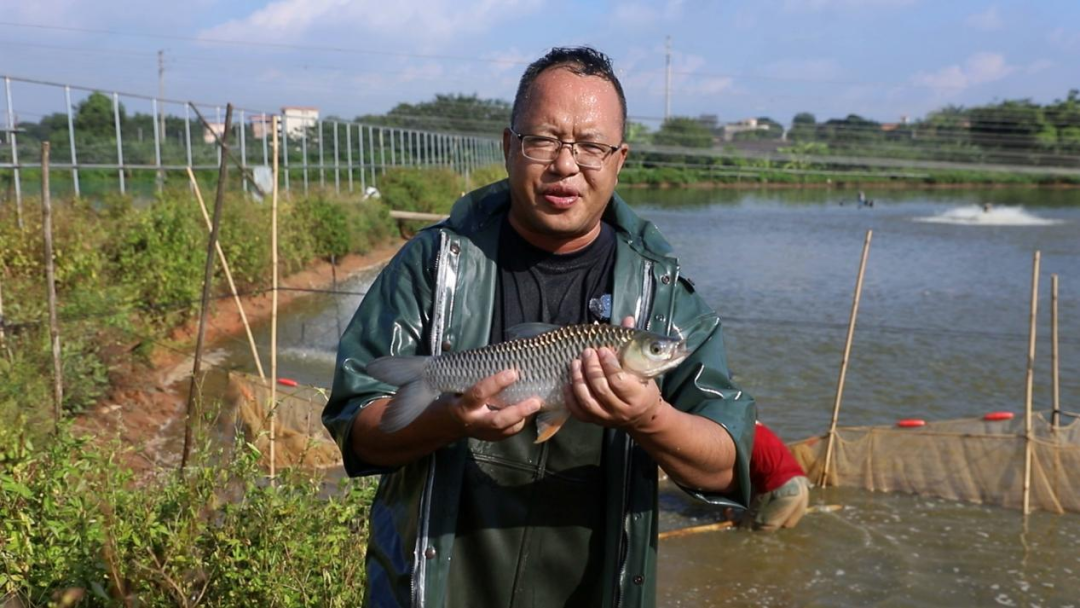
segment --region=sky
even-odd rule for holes
[[[1029,98],[1046,104],[1080,87],[1080,0],[802,0],[573,2],[561,0],[176,0],[0,0],[0,75],[146,95],[158,93],[158,50],[164,50],[164,97],[273,112],[284,105],[316,106],[323,117],[386,113],[398,103],[430,101],[437,94],[461,93],[511,101],[524,66],[555,46],[590,45],[610,55],[626,91],[631,119],[655,127],[666,113],[666,39],[670,35],[670,115],[678,116],[717,115],[722,123],[763,115],[788,125],[797,112],[812,112],[819,121],[855,114],[883,122],[916,119],[946,105],[972,106],[1007,99]],[[14,82],[14,105],[23,119],[64,108],[63,90]]]

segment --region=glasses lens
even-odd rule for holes
[[[557,139],[540,136],[525,135],[521,137],[522,151],[527,158],[538,161],[549,162],[554,161],[558,156],[564,144]],[[612,149],[606,145],[591,143],[584,143],[578,142],[573,146],[575,161],[579,166],[589,168],[600,168]]]
[[[523,136],[522,143],[524,155],[530,159],[542,161],[553,161],[558,155],[561,145],[558,140],[537,136]]]
[[[576,143],[577,154],[576,159],[579,165],[594,168],[601,166],[611,150],[609,146],[587,143]]]

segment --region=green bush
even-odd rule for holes
[[[326,498],[322,482],[302,473],[286,472],[271,486],[258,467],[259,454],[252,445],[239,440],[232,457],[206,452],[189,467],[185,476],[163,470],[155,477],[137,481],[132,471],[120,463],[114,446],[100,446],[70,434],[66,427],[36,448],[22,429],[0,428],[0,599],[16,598],[29,607],[51,605],[65,590],[84,594],[91,605],[175,606],[202,603],[215,606],[357,606],[361,601],[365,586],[363,559],[368,531],[366,514],[374,493],[374,482],[367,480],[344,481]]]

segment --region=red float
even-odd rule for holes
[[[922,419],[903,419],[897,421],[896,426],[902,428],[908,428],[921,427],[926,425],[926,421]]]
[[[286,378],[279,378],[277,381],[279,384],[290,387],[298,387],[298,382],[292,379]]]
[[[984,415],[983,418],[984,421],[999,421],[1010,420],[1014,418],[1015,414],[1012,412],[991,412]]]

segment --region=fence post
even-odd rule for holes
[[[165,179],[164,170],[162,164],[162,149],[163,123],[159,124],[159,120],[163,120],[163,114],[160,109],[158,99],[154,98],[152,101],[152,108],[154,128],[155,161],[157,168],[156,184],[158,193],[163,192]]]
[[[275,483],[276,475],[276,419],[277,353],[277,322],[279,269],[278,264],[278,184],[277,175],[278,171],[277,152],[278,143],[277,116],[274,117],[273,142],[274,159],[272,171],[274,176],[273,183],[271,211],[272,286],[271,335],[271,374],[270,387],[271,397],[269,415],[270,472],[271,483]]]
[[[386,154],[384,134],[385,130],[382,126],[379,130],[380,165],[380,174],[385,174],[386,168]],[[373,185],[375,180],[373,174]]]
[[[11,90],[11,82],[9,77],[4,77],[7,107],[7,121],[10,147],[11,149],[13,169],[17,224],[21,231],[24,227],[21,193],[21,184],[17,143],[16,128]]]
[[[57,310],[57,302],[52,233],[52,216],[49,173],[50,149],[50,141],[41,142],[41,151],[42,223],[48,302],[49,325],[54,377],[53,405],[55,430],[59,432],[63,394],[62,362]]]
[[[76,197],[81,197],[76,146],[75,143],[75,132],[74,130],[72,106],[69,86],[65,86],[66,113],[69,130],[69,142],[71,159],[74,190]]]
[[[345,123],[346,138],[346,142],[345,146],[347,154],[346,162],[347,168],[347,173],[348,189],[350,193],[353,192],[353,169],[351,135],[351,123]]]
[[[333,139],[334,161],[334,173],[335,193],[340,193],[340,174],[339,151],[339,121],[333,121]]]
[[[195,405],[198,377],[200,373],[203,342],[208,311],[216,250],[227,178],[228,166],[227,145],[232,115],[232,103],[226,106],[225,126],[220,142],[219,176],[212,224],[208,241],[199,320],[191,381],[189,386],[182,457],[180,467],[181,474],[186,467],[190,455],[194,421],[196,416]]]
[[[325,189],[325,171],[324,148],[325,133],[324,132],[324,124],[321,119],[316,121],[318,137],[319,181],[320,189]]]

